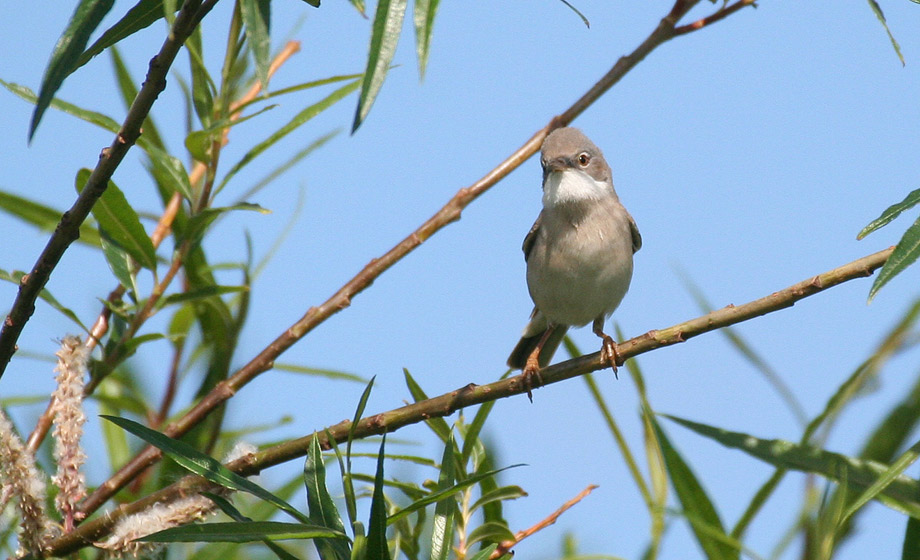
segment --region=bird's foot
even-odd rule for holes
[[[608,362],[614,373],[618,380],[617,367],[621,364],[621,360],[617,350],[617,344],[609,335],[603,334],[602,337],[603,340],[601,352],[601,360]]]
[[[532,389],[537,388],[543,385],[543,380],[540,374],[540,366],[535,356],[531,356],[528,360],[522,372],[522,383],[524,388],[531,403],[533,402],[532,393]]]

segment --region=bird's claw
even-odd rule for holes
[[[618,378],[617,371],[618,365],[620,365],[620,357],[617,350],[617,343],[608,335],[602,335],[603,340],[601,352],[601,360],[608,362],[616,377]]]
[[[543,385],[543,380],[540,374],[538,362],[528,360],[522,372],[522,384],[526,391],[529,400],[533,404],[532,389],[537,388]]]

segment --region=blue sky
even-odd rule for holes
[[[866,2],[762,2],[700,32],[676,39],[659,48],[575,122],[605,153],[621,198],[638,223],[643,239],[630,292],[613,318],[630,337],[699,315],[681,275],[693,278],[715,306],[744,303],[893,244],[913,218],[907,217],[858,243],[856,232],[920,183],[916,152],[920,50],[919,6],[904,0],[880,2],[908,63],[902,67]],[[671,7],[668,2],[616,3],[582,0],[575,5],[592,21],[589,30],[561,2],[517,0],[486,10],[444,1],[436,21],[426,80],[419,82],[411,35],[406,34],[376,105],[357,135],[347,135],[357,98],[351,97],[297,132],[227,188],[225,202],[240,194],[272,167],[322,134],[341,127],[344,132],[252,200],[273,211],[269,216],[243,213],[223,221],[207,248],[214,260],[240,261],[250,231],[257,256],[266,253],[304,200],[289,237],[254,285],[251,318],[235,363],[243,364],[295,320],[426,220],[459,189],[482,176],[591,86],[619,57],[635,48]],[[368,411],[389,410],[408,398],[401,369],[408,368],[430,395],[497,379],[530,311],[520,243],[540,208],[540,170],[534,158],[472,204],[459,222],[447,227],[377,280],[372,287],[285,354],[282,361],[378,376]],[[531,495],[506,506],[513,529],[529,527],[592,482],[601,488],[552,526],[517,547],[527,558],[552,558],[567,531],[574,531],[582,551],[638,557],[648,533],[647,514],[581,379],[536,390],[532,406],[523,396],[497,403],[487,430],[504,464],[527,463],[507,476]],[[917,297],[917,270],[908,270],[866,306],[870,280],[854,281],[737,328],[778,370],[812,416]],[[655,410],[767,438],[797,439],[800,429],[778,397],[718,333],[639,357]],[[29,146],[25,140],[32,107],[0,91],[1,188],[62,208],[72,203],[75,170],[92,165],[111,135],[51,110]],[[288,31],[303,47],[272,82],[276,88],[363,69],[370,24],[342,0],[327,0],[318,11],[294,0],[274,3],[275,48]],[[271,422],[291,413],[295,421],[266,435],[267,440],[301,435],[351,416],[362,388],[272,372],[259,378],[233,399],[231,425]],[[770,468],[668,424],[667,430],[710,491],[726,524],[733,524]],[[37,88],[50,51],[70,16],[70,7],[50,5],[41,10],[8,10],[0,25],[0,78]],[[848,410],[826,446],[850,454],[914,381],[918,354],[899,355],[884,371],[877,388]],[[76,246],[66,254],[48,288],[88,323],[113,285],[101,256]],[[905,519],[874,503],[839,558],[897,557]],[[124,108],[113,98],[108,58],[102,55],[65,82],[60,98],[122,119]],[[788,477],[749,533],[748,546],[765,557],[794,518],[804,476]],[[282,98],[282,106],[235,129],[222,161],[231,163],[316,96]],[[47,238],[0,214],[0,269],[29,269]],[[627,376],[598,372],[597,380],[633,446],[642,449],[636,392]],[[53,381],[47,363],[17,358],[2,379],[2,396],[48,392]],[[47,353],[73,325],[41,306],[19,343],[24,350]],[[134,152],[113,178],[136,207],[155,213],[156,199]],[[177,150],[184,126],[174,78],[153,112]],[[157,25],[124,44],[123,51],[138,80],[161,41]],[[217,66],[231,3],[220,3],[205,24],[207,60]],[[688,559],[699,554],[684,523],[672,525],[661,558]],[[159,392],[161,345],[135,364]],[[584,351],[600,349],[589,328],[573,333]],[[403,429],[398,437],[432,443],[424,427]],[[294,465],[265,474],[269,484],[297,472]],[[29,407],[15,417],[26,430],[40,409]],[[2,284],[0,308],[13,302],[15,286]],[[103,462],[89,467],[97,484],[105,474]],[[703,17],[714,7],[705,1],[690,16]],[[117,2],[113,13],[123,13],[132,3]]]

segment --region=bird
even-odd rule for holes
[[[611,170],[600,149],[579,129],[570,126],[554,129],[544,140],[541,150],[541,162],[543,173],[543,208],[523,242],[527,284],[534,306],[530,319],[507,362],[510,368],[523,370],[523,384],[532,403],[531,388],[544,384],[539,371],[548,364],[568,329],[593,323],[593,331],[602,341],[602,357],[616,371],[619,358],[614,339],[604,332],[605,321],[617,308],[628,291],[633,273],[633,256],[642,247],[642,239],[635,221],[619,200],[613,184]]]

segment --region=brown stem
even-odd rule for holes
[[[618,345],[618,352],[623,360],[666,346],[682,342],[696,336],[793,306],[797,301],[853,279],[867,277],[883,265],[893,251],[892,247],[807,279],[764,297],[739,306],[729,305],[696,318],[661,330],[653,330]],[[524,393],[528,390],[522,374],[481,386],[471,384],[445,394],[361,419],[352,431],[355,439],[388,432],[435,417],[446,417],[463,408]],[[171,485],[132,503],[119,506],[109,513],[82,524],[73,532],[56,539],[50,544],[49,555],[66,555],[103,537],[117,521],[157,503],[167,503],[179,497],[202,491],[212,491],[218,488],[199,477],[190,474]],[[315,435],[311,434],[266,449],[227,464],[228,468],[244,476],[257,474],[266,468],[305,456]],[[609,367],[609,362],[601,357],[600,351],[544,368],[541,372],[545,386]],[[329,449],[326,433],[338,442],[346,441],[352,429],[350,420],[345,420],[320,433],[322,448]],[[219,385],[225,391],[230,391],[225,382]]]
[[[336,313],[349,306],[353,297],[371,285],[376,278],[445,226],[460,219],[462,209],[519,166],[538,150],[547,134],[554,129],[568,124],[617,82],[633,67],[655,48],[673,37],[676,24],[699,0],[677,0],[669,14],[663,19],[649,37],[630,54],[621,58],[591,89],[562,114],[554,118],[496,167],[470,186],[461,189],[437,212],[407,237],[379,258],[372,259],[359,273],[346,283],[331,297],[319,306],[310,308],[305,315],[286,330],[242,368],[219,384],[181,418],[167,426],[164,433],[172,437],[179,437],[203,420],[206,416],[260,374],[271,369],[276,358],[317,326]],[[155,448],[148,446],[93,492],[81,505],[81,510],[88,515],[99,507],[140,472],[160,459],[161,453]]]
[[[150,61],[147,76],[124,121],[122,127],[109,147],[102,150],[98,163],[88,179],[84,188],[70,209],[64,215],[29,274],[23,277],[16,298],[0,332],[0,377],[3,373],[17,348],[16,343],[25,325],[34,313],[35,301],[49,279],[52,272],[69,246],[79,235],[79,228],[95,203],[104,192],[114,172],[141,134],[141,126],[158,96],[166,88],[166,75],[183,43],[214,4],[213,0],[202,4],[201,0],[186,0],[176,18],[172,29],[157,55]]]
[[[549,526],[555,523],[560,516],[583,499],[599,486],[591,484],[587,487],[576,496],[563,504],[561,507],[541,521],[529,528],[516,533],[513,540],[502,542],[490,556],[490,560],[495,560],[509,553],[513,547],[524,539]]]
[[[732,4],[721,8],[709,16],[700,19],[689,24],[677,27],[674,31],[675,36],[681,35],[695,31],[720,20],[745,7],[755,5],[755,0],[739,0]]]

